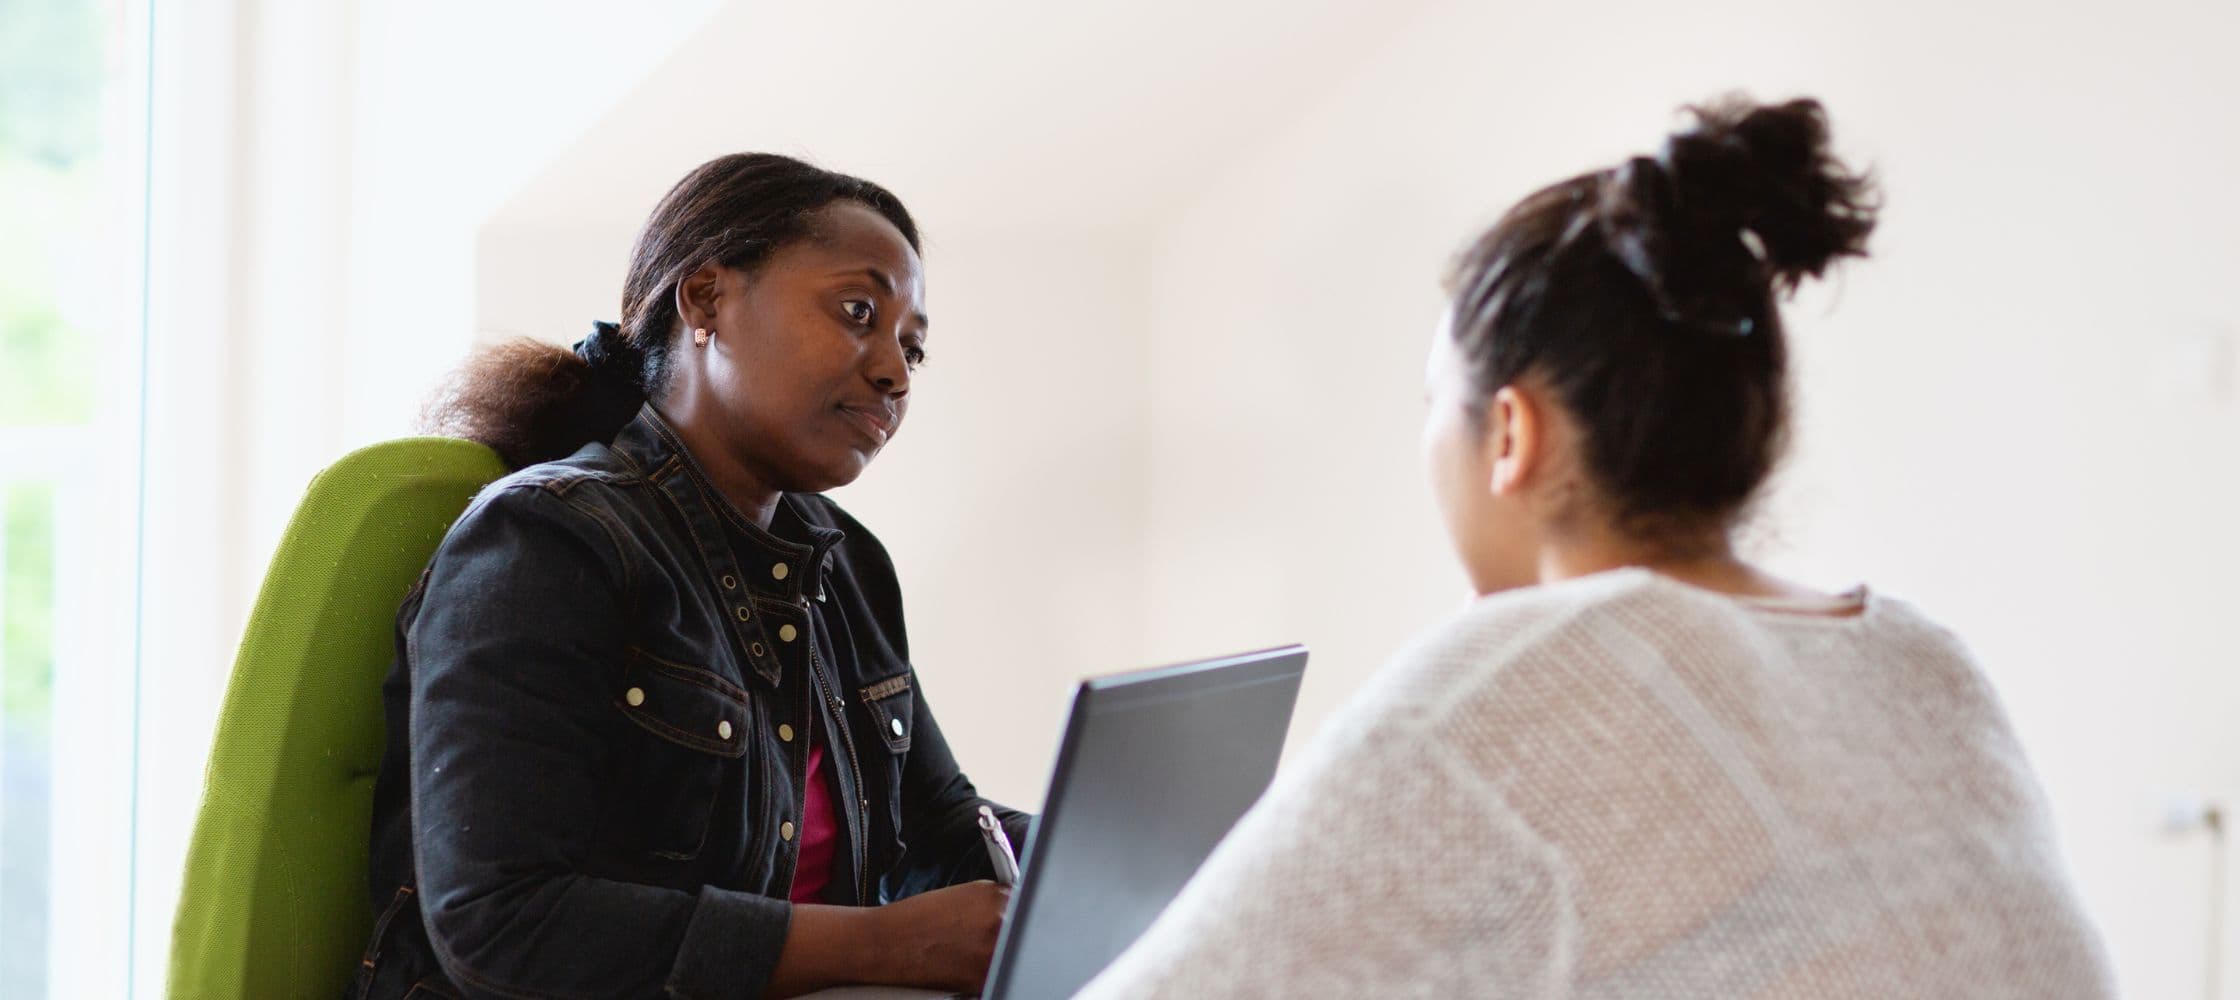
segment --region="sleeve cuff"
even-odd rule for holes
[[[754,894],[703,886],[666,986],[670,995],[687,1000],[738,998],[745,1000],[761,997],[776,967],[790,923],[791,903]]]

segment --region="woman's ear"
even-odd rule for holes
[[[718,263],[710,262],[689,275],[676,286],[675,299],[676,311],[685,329],[713,329],[722,297],[725,292],[723,279],[725,269]]]
[[[1546,430],[1539,402],[1534,394],[1515,385],[1498,389],[1488,404],[1487,432],[1482,444],[1490,474],[1489,489],[1494,496],[1513,496],[1525,488],[1539,471],[1546,443]]]

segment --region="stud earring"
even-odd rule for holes
[[[705,346],[711,340],[711,333],[705,328],[696,328],[692,331],[695,344],[701,346]]]

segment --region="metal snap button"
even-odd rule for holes
[[[798,633],[795,627],[789,623],[781,626],[778,632],[779,637],[782,641],[791,642],[797,637]]]
[[[727,720],[720,720],[716,728],[719,738],[727,741],[732,737],[733,731],[732,724]]]
[[[794,825],[791,821],[781,822],[780,832],[781,839],[790,842],[793,838],[795,829]]]
[[[774,564],[771,571],[774,579],[781,580],[786,579],[790,571],[787,564],[782,562]]]
[[[904,735],[905,727],[900,719],[895,719],[890,721],[890,727],[895,736],[899,737]]]
[[[790,725],[786,724],[780,724],[777,729],[777,732],[781,741],[790,743],[794,737],[794,731]]]
[[[630,687],[625,694],[625,700],[627,704],[633,707],[641,706],[645,700],[645,693],[641,687]]]

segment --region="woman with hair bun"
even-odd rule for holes
[[[698,167],[665,195],[636,241],[617,324],[601,324],[572,352],[523,341],[475,357],[429,412],[429,430],[487,442],[517,471],[481,493],[449,533],[399,614],[397,657],[386,685],[387,741],[372,817],[371,887],[376,920],[352,997],[747,997],[792,995],[843,982],[977,989],[985,974],[1009,890],[996,886],[975,816],[984,803],[951,756],[910,661],[895,570],[877,539],[820,493],[855,480],[901,425],[928,339],[917,228],[896,197],[874,184],[775,155],[728,155]],[[1023,837],[1028,816],[998,808],[1009,834]]]
[[[1432,490],[1478,600],[1395,657],[1279,779],[1149,932],[1084,992],[1085,997],[2104,997],[2114,994],[2102,947],[2069,886],[2039,787],[1992,691],[1959,639],[1910,605],[1864,588],[1828,595],[1775,577],[1737,556],[1732,533],[1779,458],[1788,425],[1787,353],[1776,298],[1843,257],[1863,256],[1875,209],[1870,182],[1831,157],[1823,109],[1810,99],[1763,106],[1732,99],[1705,108],[1657,154],[1560,182],[1525,199],[1462,251],[1449,277],[1450,307],[1432,348],[1424,451]]]

